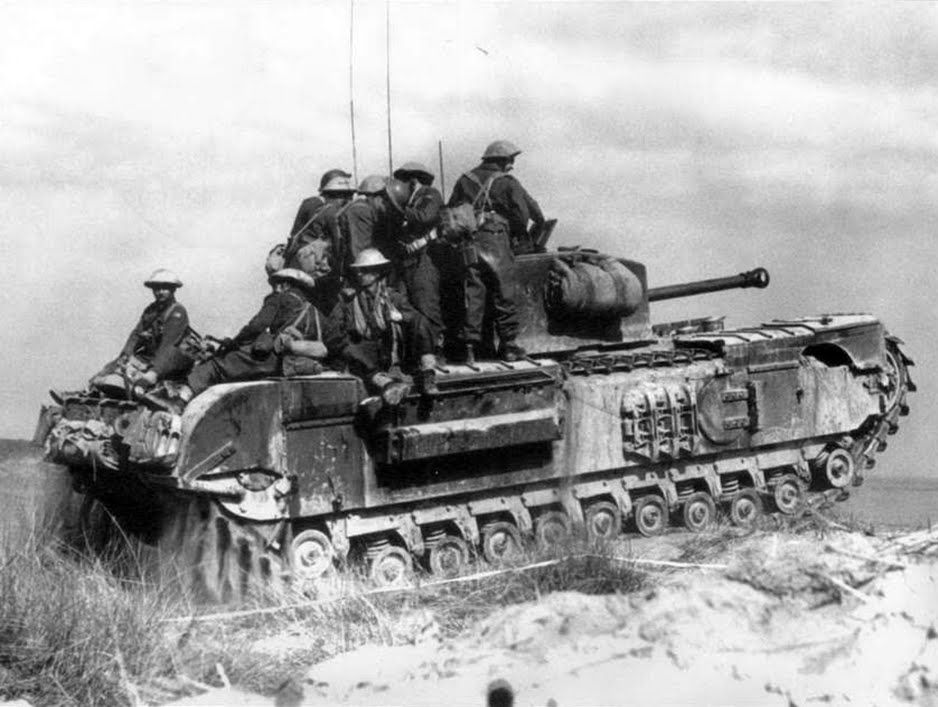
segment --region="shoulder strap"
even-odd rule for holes
[[[491,210],[491,203],[489,197],[490,190],[495,180],[507,174],[501,171],[492,173],[487,179],[483,186],[479,179],[473,174],[474,181],[482,187],[473,201],[473,208],[476,210]]]
[[[175,312],[183,306],[178,302],[174,302],[171,306],[166,309],[161,318],[163,323],[165,324]]]

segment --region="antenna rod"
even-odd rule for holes
[[[357,171],[357,151],[355,129],[354,91],[353,76],[353,48],[354,26],[354,0],[350,0],[349,7],[350,19],[349,30],[349,91],[350,119],[352,150],[353,168],[353,184],[358,184]]]
[[[446,188],[445,187],[445,178],[443,157],[442,138],[438,142],[438,152],[440,175],[440,190],[445,199]]]
[[[391,90],[390,67],[390,0],[386,0],[386,83],[387,117],[388,153],[389,176],[393,174],[392,128],[391,125]]]

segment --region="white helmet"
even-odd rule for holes
[[[361,251],[350,267],[360,269],[384,267],[390,265],[390,261],[376,248],[367,248]]]
[[[167,269],[156,269],[144,283],[145,286],[150,288],[165,287],[177,288],[181,287],[183,283],[175,273]]]
[[[315,288],[316,284],[315,279],[305,272],[295,268],[283,268],[272,273],[269,277],[269,282],[273,283],[282,280],[292,282],[308,290]]]

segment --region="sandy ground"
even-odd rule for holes
[[[272,699],[233,690],[214,690],[175,703],[193,705],[485,705],[487,688],[495,679],[508,682],[517,705],[828,705],[938,704],[938,531],[921,531],[896,538],[873,537],[849,532],[797,535],[760,532],[740,539],[706,560],[721,567],[672,570],[659,576],[653,589],[638,594],[593,596],[570,592],[550,594],[539,601],[499,610],[464,634],[444,641],[431,613],[414,614],[411,640],[402,646],[369,645],[310,667]],[[32,523],[21,523],[44,504],[47,518],[60,519],[72,498],[67,473],[36,461],[36,451],[22,444],[3,450],[0,539],[16,542],[11,533],[29,532]],[[621,543],[622,558],[669,558],[678,554],[685,535]],[[316,639],[295,634],[266,640],[256,651],[284,651]]]
[[[842,532],[823,537],[759,534],[743,539],[713,561],[726,568],[681,570],[667,575],[655,589],[636,595],[589,596],[570,592],[548,595],[538,602],[501,609],[471,631],[452,640],[439,640],[432,616],[416,616],[413,643],[396,646],[369,645],[311,667],[274,700],[231,691],[213,691],[178,704],[405,705],[486,705],[486,689],[494,680],[508,681],[517,705],[814,705],[938,704],[938,534],[913,536],[904,548],[893,541]]]

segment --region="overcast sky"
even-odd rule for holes
[[[730,324],[751,324],[777,317],[845,311],[872,311],[909,344],[920,386],[910,418],[882,464],[894,473],[928,473],[922,465],[938,448],[928,430],[938,411],[934,396],[938,321],[933,293],[938,219],[938,4],[704,4],[391,2],[390,63],[394,163],[417,159],[437,169],[437,141],[443,140],[447,189],[493,138],[509,138],[523,149],[516,172],[549,215],[560,219],[554,244],[595,246],[646,263],[653,286],[767,266],[773,277],[768,291],[735,291],[654,307],[655,321],[727,313]],[[0,386],[0,436],[28,437],[48,387],[76,387],[116,353],[150,296],[140,283],[155,267],[171,267],[186,281],[180,294],[198,331],[229,336],[254,312],[267,288],[262,269],[265,252],[287,233],[298,205],[328,167],[353,167],[349,114],[350,3],[97,3],[7,2],[0,5],[0,185],[4,338]],[[385,3],[358,1],[354,7],[353,74],[358,176],[387,171]]]

